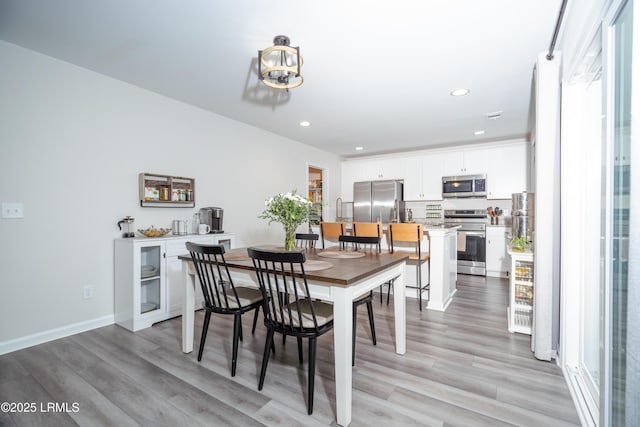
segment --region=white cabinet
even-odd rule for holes
[[[487,199],[511,199],[513,193],[518,193],[528,190],[527,183],[529,161],[527,156],[529,143],[523,142],[505,145],[487,150],[488,156],[488,166],[486,170],[487,178]]]
[[[391,179],[404,179],[404,199],[409,201],[426,200],[442,200],[442,176],[486,174],[487,178],[487,199],[510,199],[512,194],[530,190],[527,185],[529,169],[528,151],[529,145],[526,141],[484,146],[480,148],[441,150],[402,157],[377,158],[349,160],[342,163],[342,201],[353,201],[353,183],[360,181]]]
[[[507,228],[504,226],[493,226],[489,225],[486,229],[486,275],[490,277],[507,277],[510,266],[510,259],[507,252]]]
[[[188,241],[209,244],[221,243],[230,248],[233,244],[233,234],[209,234],[205,235],[172,236],[161,238],[149,238],[115,239],[115,322],[133,332],[150,326],[155,323],[181,314],[182,307],[183,281],[181,263],[177,256],[188,253],[184,244]],[[196,301],[196,308],[202,307],[200,301]],[[196,299],[201,300],[201,293],[196,293]]]
[[[353,201],[353,182],[365,181],[375,179],[373,176],[377,169],[376,164],[369,160],[352,160],[350,161],[342,162],[341,173],[342,179],[341,184],[341,197],[343,201]]]
[[[443,170],[444,164],[439,156],[422,156],[422,194],[423,196],[421,200],[442,200],[442,176],[444,176]]]
[[[530,335],[532,330],[533,309],[534,299],[534,260],[533,253],[529,251],[520,252],[512,251],[508,251],[511,258],[510,292],[508,314],[508,328],[509,332],[516,332]]]
[[[404,172],[407,168],[403,158],[393,158],[383,159],[377,158],[375,159],[349,160],[342,163],[341,172],[342,176],[341,197],[344,201],[353,201],[353,182],[363,181],[404,179]]]
[[[167,314],[165,251],[165,241],[160,239],[116,239],[115,244],[115,319],[116,323],[132,331],[148,327],[154,323],[165,319]]]
[[[443,152],[434,155],[443,164],[442,176],[472,175],[473,174],[483,174],[487,173],[489,153],[485,147],[480,149],[470,149],[458,151]]]
[[[423,166],[422,162],[423,158],[420,156],[415,156],[404,159],[405,170],[403,175],[404,183],[403,190],[404,196],[404,200],[424,200],[423,181]]]
[[[442,200],[441,182],[442,170],[442,160],[436,156],[412,156],[414,157],[404,158],[404,199],[409,201],[418,200]]]
[[[166,260],[167,272],[168,308],[169,314],[169,318],[181,315],[182,309],[184,290],[184,279],[182,271],[182,262],[178,257],[182,255],[188,254],[185,244],[187,241],[202,244],[223,244],[227,250],[235,246],[235,240],[234,235],[228,234],[208,234],[206,235],[198,235],[188,236],[184,238],[173,240],[167,242],[167,256]],[[203,299],[202,292],[199,286],[196,286],[195,299],[195,305],[196,309],[201,309]]]

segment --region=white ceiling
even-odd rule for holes
[[[537,55],[548,48],[562,0],[327,0],[323,1],[207,0],[0,0],[0,39],[13,43],[298,141],[347,157],[351,156],[527,137],[529,131],[533,69]],[[271,45],[274,35],[289,35],[292,46],[299,46],[305,61],[303,68],[304,84],[288,92],[269,88],[259,83],[257,72],[257,51]],[[448,92],[461,86],[471,90],[466,97],[451,97]],[[502,119],[488,120],[485,114],[503,110]],[[312,126],[304,129],[297,124],[304,119],[312,122]],[[487,132],[479,138],[472,133],[482,128]],[[365,146],[362,152],[353,151],[357,145]]]

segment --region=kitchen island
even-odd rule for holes
[[[422,273],[423,281],[428,277],[430,281],[429,299],[426,308],[439,311],[445,311],[456,292],[457,272],[457,232],[459,225],[452,226],[427,222],[423,224],[425,235],[422,246],[422,251],[430,254],[428,272],[424,270],[428,264],[424,264]],[[416,285],[416,265],[406,264],[405,269],[405,284],[407,286],[406,297],[417,298]],[[390,245],[386,237],[383,237],[381,243],[383,253],[387,251]],[[351,234],[351,223],[347,222],[347,234]],[[386,225],[383,225],[383,234],[387,237]],[[311,230],[319,235],[319,227]]]
[[[457,230],[460,226],[429,225],[425,225],[425,231],[428,235],[429,239],[429,251],[430,255],[429,270],[430,287],[427,308],[432,310],[443,311],[447,308],[457,290],[456,286],[457,278]]]

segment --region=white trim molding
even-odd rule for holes
[[[0,355],[6,354],[15,351],[58,339],[106,326],[114,324],[115,322],[113,314],[106,316],[72,324],[22,337],[11,340],[0,342]]]

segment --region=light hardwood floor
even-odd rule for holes
[[[250,333],[252,315],[244,317],[244,341],[240,347],[236,378],[230,377],[231,317],[213,315],[202,363],[197,362],[196,353],[182,354],[180,344],[181,318],[172,319],[134,334],[114,325],[0,356],[0,402],[35,403],[36,411],[27,413],[0,413],[0,426],[76,425],[87,426],[178,426],[182,425],[237,426],[318,426],[335,425],[333,338],[331,332],[320,338],[318,346],[314,414],[306,415],[306,364],[298,365],[295,341],[291,339],[284,348],[278,341],[275,356],[271,358],[263,391],[256,390],[265,333],[260,324],[254,337]],[[458,275],[458,292],[447,312],[419,311],[415,299],[407,299],[407,352],[403,357],[394,353],[392,305],[374,303],[378,346],[371,345],[365,306],[359,308],[356,355],[353,379],[353,426],[559,426],[580,425],[565,382],[556,364],[536,360],[531,354],[529,336],[507,333],[506,313],[508,284],[505,280]],[[197,345],[203,316],[199,311],[196,316]],[[58,411],[65,403],[69,412]]]

